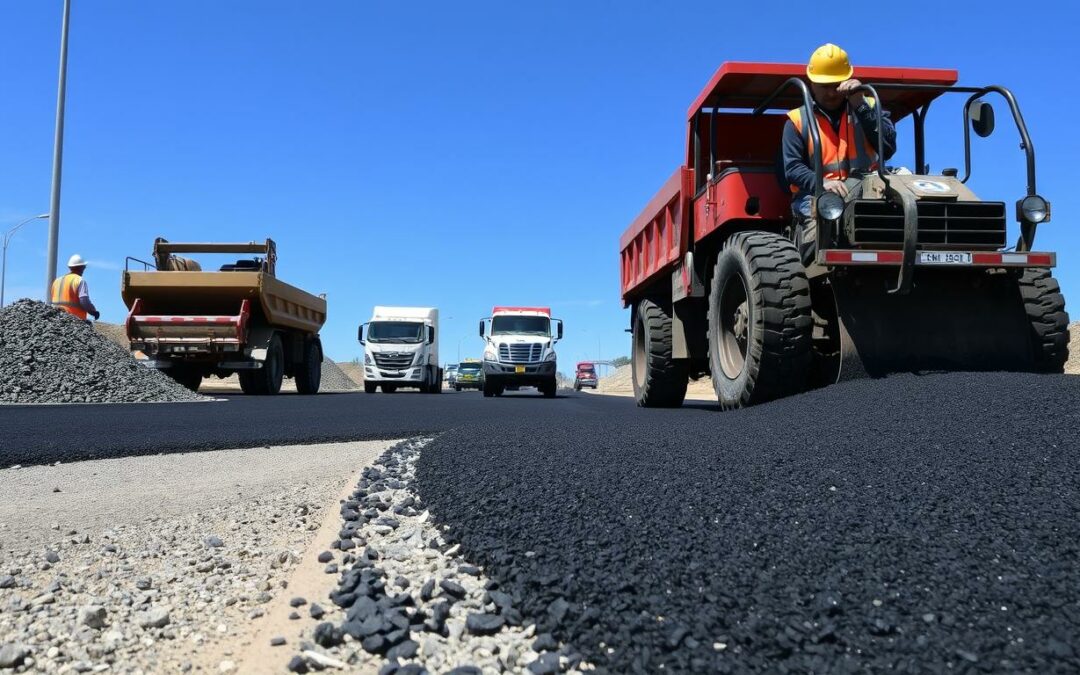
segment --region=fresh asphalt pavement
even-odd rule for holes
[[[416,487],[420,497],[468,557],[510,593],[525,616],[599,668],[613,672],[872,671],[1077,671],[1080,664],[1080,461],[1080,377],[1001,374],[952,374],[853,382],[747,410],[719,414],[703,403],[677,410],[640,410],[628,399],[566,393],[553,401],[525,393],[484,400],[478,393],[237,397],[214,403],[0,408],[0,463],[4,466],[124,455],[342,440],[393,438],[444,432],[420,454]]]

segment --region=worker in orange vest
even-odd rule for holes
[[[882,110],[882,129],[877,126],[876,102],[857,90],[862,82],[853,78],[854,70],[845,51],[837,45],[825,44],[814,51],[808,63],[806,71],[814,101],[814,121],[818,127],[822,149],[813,148],[811,137],[805,126],[802,106],[789,112],[782,139],[783,172],[793,194],[792,210],[798,222],[795,239],[806,265],[812,262],[816,252],[816,221],[811,202],[816,187],[812,152],[821,152],[824,173],[822,189],[848,199],[850,191],[858,186],[863,175],[877,169],[879,162],[889,159],[896,151],[896,131],[887,111]],[[877,156],[879,133],[883,144],[884,159]]]
[[[51,304],[63,309],[80,319],[86,320],[88,314],[93,316],[96,321],[100,318],[100,313],[90,299],[88,285],[83,276],[87,263],[79,254],[73,254],[68,262],[69,273],[54,280],[52,287]]]

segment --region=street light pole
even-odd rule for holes
[[[49,214],[42,214],[25,219],[16,225],[8,231],[4,233],[2,241],[2,262],[0,262],[0,308],[4,307],[4,293],[6,278],[6,254],[8,246],[15,233],[23,226],[32,221],[38,219],[45,219],[49,217]]]
[[[64,0],[62,24],[56,119],[55,131],[50,208],[50,221],[47,256],[46,298],[49,297],[51,286],[56,275],[60,212],[60,195],[61,185],[66,79],[68,44],[68,30],[70,10],[70,0]]]

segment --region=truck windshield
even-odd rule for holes
[[[458,372],[461,373],[474,373],[479,372],[480,368],[479,364],[464,364],[459,367]]]
[[[524,334],[550,336],[550,319],[542,316],[497,316],[492,319],[491,331],[492,335],[507,334]]]
[[[578,372],[581,374],[585,374],[594,375],[595,371],[593,367],[584,367],[580,368]]]
[[[368,329],[367,340],[371,342],[382,343],[420,343],[423,339],[423,330],[424,326],[422,323],[406,322],[382,321],[378,322],[371,322]]]

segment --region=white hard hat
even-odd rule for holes
[[[78,254],[73,254],[69,259],[67,265],[69,268],[76,267],[85,267],[87,264],[85,260]]]

